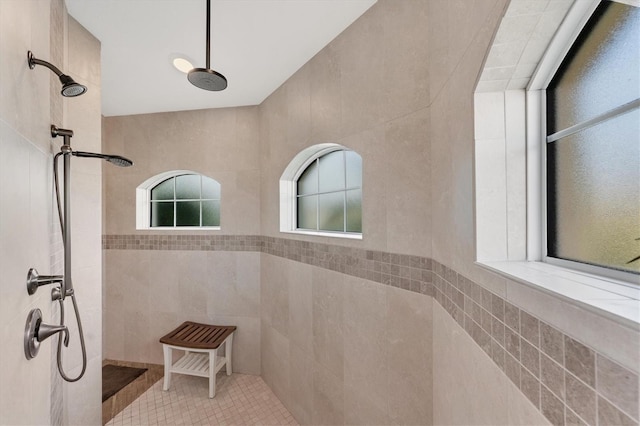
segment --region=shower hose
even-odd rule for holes
[[[67,376],[62,365],[62,338],[58,337],[57,350],[57,367],[60,374],[63,379],[68,382],[75,382],[82,378],[86,370],[87,363],[86,350],[82,324],[74,292],[71,292],[71,297],[78,328],[82,354],[82,369],[79,375],[75,378],[71,378]],[[64,228],[68,225],[63,217],[60,199],[60,195],[58,175],[58,157],[64,153],[60,152],[54,156],[53,165],[53,174],[57,207],[61,232],[62,232],[63,245],[66,247]],[[60,325],[65,325],[65,313],[64,302],[62,295],[58,300],[60,307]],[[72,279],[65,276],[64,279]]]

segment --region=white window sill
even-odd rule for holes
[[[137,230],[148,231],[168,231],[166,230],[173,231],[217,231],[221,230],[221,227],[203,227],[190,226],[186,227],[144,227],[136,228]]]
[[[629,321],[635,325],[640,324],[640,287],[636,288],[627,283],[561,267],[542,262],[510,261],[495,261],[491,262],[475,262],[479,265],[495,272],[503,274],[516,281],[578,304],[585,308],[606,316],[618,321],[623,320]]]
[[[349,239],[362,240],[362,234],[354,233],[346,233],[330,232],[312,231],[294,230],[289,231],[281,231],[279,232],[286,233],[303,235],[320,236],[325,237],[340,238]]]

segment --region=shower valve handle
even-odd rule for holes
[[[58,326],[47,324],[42,322],[42,313],[40,309],[35,308],[29,312],[25,326],[24,339],[24,350],[27,361],[37,356],[40,348],[40,343],[54,334],[62,332],[64,333],[64,345],[68,347],[69,341],[69,332],[67,327],[63,325]]]
[[[64,343],[65,347],[68,347],[69,341],[69,332],[67,326],[56,326],[44,323],[41,322],[38,327],[37,338],[38,341],[41,342],[45,340],[52,335],[60,332],[64,332]]]
[[[27,290],[29,295],[33,295],[37,290],[39,286],[58,283],[62,283],[65,277],[61,275],[39,275],[35,268],[31,268],[28,273],[27,278]]]

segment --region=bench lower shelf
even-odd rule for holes
[[[205,353],[188,352],[175,362],[170,369],[172,374],[174,373],[204,377],[209,377],[209,355]],[[214,376],[226,364],[226,360],[224,357],[216,356]]]

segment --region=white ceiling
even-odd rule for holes
[[[377,1],[375,0],[212,0],[211,68],[223,74],[228,79],[228,88],[220,92],[212,92],[199,89],[189,83],[186,76],[171,65],[171,55],[180,54],[189,59],[195,67],[205,68],[206,24],[206,0],[66,0],[69,13],[102,42],[102,114],[109,116],[259,104],[305,63]]]

